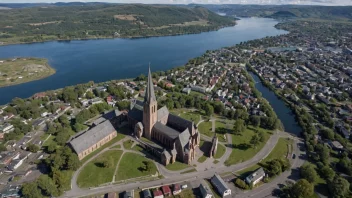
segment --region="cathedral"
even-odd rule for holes
[[[172,114],[170,114],[166,106],[158,109],[157,100],[155,96],[153,83],[151,73],[149,68],[148,78],[145,93],[144,101],[137,100],[131,104],[130,110],[127,115],[129,124],[132,128],[136,137],[141,138],[142,136],[159,144],[165,149],[160,153],[161,161],[164,165],[175,162],[177,160],[187,164],[190,164],[195,157],[195,150],[199,145],[200,139],[200,135],[197,128],[193,122]]]

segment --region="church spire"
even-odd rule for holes
[[[149,65],[149,68],[147,84],[147,89],[146,87],[144,102],[150,103],[152,101],[156,101],[156,99],[154,91],[154,87],[153,83],[152,78],[150,67],[150,63]]]

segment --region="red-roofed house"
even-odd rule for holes
[[[179,184],[174,184],[173,187],[173,195],[177,195],[177,194],[181,193],[181,189]]]
[[[171,196],[171,190],[169,186],[162,186],[161,188],[163,193],[164,193],[165,196]]]
[[[44,92],[40,92],[42,93],[37,93],[32,97],[35,99],[46,97],[46,93]]]
[[[163,191],[158,190],[154,190],[153,193],[153,197],[156,198],[164,198],[164,196],[162,192]]]

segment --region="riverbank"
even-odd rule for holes
[[[24,44],[28,44],[41,43],[53,41],[69,42],[72,41],[86,41],[93,40],[114,39],[142,39],[160,37],[174,36],[189,35],[199,34],[209,32],[217,31],[224,28],[230,27],[234,27],[237,23],[236,23],[226,26],[220,26],[213,29],[210,29],[202,31],[194,32],[174,33],[158,35],[158,34],[143,35],[129,36],[128,35],[124,36],[95,36],[83,38],[79,38],[61,39],[57,37],[50,35],[42,37],[41,36],[42,40],[35,40],[27,42],[20,41],[23,39],[28,39],[28,37],[19,37],[11,38],[10,41],[2,40],[0,40],[0,47],[3,46],[15,45]],[[11,40],[13,39],[14,41]]]
[[[47,59],[28,57],[30,58],[22,58],[4,59],[0,59],[0,87],[4,87],[9,86],[21,84],[46,78],[54,74],[55,74],[56,70],[49,65]]]

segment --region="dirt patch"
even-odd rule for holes
[[[115,20],[116,19],[123,20],[131,21],[135,21],[138,19],[134,17],[139,16],[137,15],[114,15]]]
[[[28,65],[23,66],[23,71],[28,72],[41,72],[49,69],[44,65],[32,64],[30,64]]]
[[[52,21],[50,22],[36,23],[31,23],[28,25],[33,26],[40,26],[50,24],[58,23],[61,21]]]

